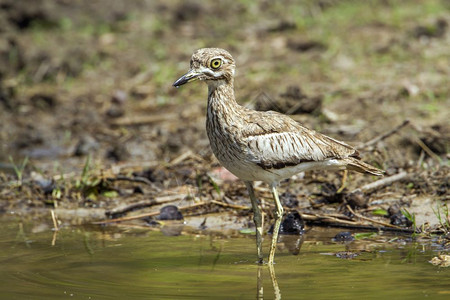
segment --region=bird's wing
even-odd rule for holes
[[[265,169],[280,168],[287,166],[293,166],[302,162],[319,161],[334,158],[358,157],[358,153],[356,149],[342,142],[336,140],[305,127],[285,115],[269,111],[271,112],[255,112],[248,116],[246,122],[247,126],[242,130],[243,139],[246,143],[247,154],[250,159]]]

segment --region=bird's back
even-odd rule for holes
[[[224,136],[230,136],[228,145],[212,148],[220,149],[221,153],[215,153],[221,162],[229,169],[239,177],[250,180],[260,180],[268,182],[282,180],[302,171],[314,169],[349,169],[378,175],[382,174],[380,170],[360,161],[358,151],[349,145],[307,128],[285,115],[271,111],[263,112],[251,110],[241,106],[233,111],[236,115],[232,117],[226,116],[235,123],[231,125],[232,131],[222,136],[219,143],[223,144],[228,142],[222,140]],[[227,154],[224,159],[223,151]]]

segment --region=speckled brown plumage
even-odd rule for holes
[[[300,172],[315,169],[348,169],[380,176],[382,171],[361,161],[357,150],[346,144],[307,128],[285,115],[271,111],[263,112],[251,110],[240,105],[236,102],[234,92],[234,84],[235,62],[231,55],[225,50],[216,48],[204,48],[196,51],[192,56],[190,67],[190,71],[175,82],[174,87],[196,80],[205,81],[208,85],[208,100],[206,129],[213,152],[219,161],[231,172],[246,182],[250,195],[255,213],[255,221],[258,230],[259,219],[257,204],[251,185],[251,181],[264,181],[271,186],[277,208],[277,219],[278,227],[283,210],[279,202],[276,186],[282,180]],[[273,258],[278,230],[275,225],[274,236],[268,263],[273,263]],[[260,240],[257,230],[258,256],[262,262]]]

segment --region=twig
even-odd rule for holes
[[[331,223],[338,224],[353,225],[357,225],[356,221],[349,221],[338,218],[333,216],[327,215],[321,215],[300,213],[301,217],[306,221],[317,221],[329,224]]]
[[[443,162],[442,161],[442,159],[429,148],[420,138],[413,138],[414,142],[416,142],[428,155],[434,159],[439,163]]]
[[[352,214],[361,219],[368,221],[372,223],[378,224],[383,226],[398,229],[400,229],[400,227],[387,223],[380,221],[374,220],[370,218],[364,216],[355,212],[349,205],[346,205],[346,207]]]
[[[134,220],[148,217],[152,217],[160,214],[159,210],[158,212],[154,212],[143,214],[132,216],[106,220],[95,222],[90,223],[95,225],[112,223],[126,221]],[[200,202],[195,204],[183,207],[178,208],[180,211],[198,207],[210,204],[210,202]]]
[[[112,181],[126,181],[133,182],[144,183],[150,186],[160,193],[161,189],[154,184],[154,183],[147,179],[148,178],[138,176],[134,177],[129,177],[121,175],[118,175],[118,176],[110,178],[108,178],[105,180]]]
[[[153,168],[161,164],[157,161],[140,161],[138,162],[119,163],[112,165],[110,169],[113,174],[115,175],[120,173],[122,169],[140,169],[140,170],[148,168]]]
[[[379,142],[380,141],[385,139],[389,137],[397,132],[401,129],[409,124],[410,122],[409,120],[405,120],[404,122],[399,125],[395,127],[389,131],[374,138],[364,143],[358,145],[357,148],[360,149],[368,147],[373,145]]]
[[[217,204],[217,205],[229,208],[239,209],[244,210],[251,210],[251,207],[245,206],[240,205],[230,204],[223,202],[215,200],[211,200],[211,203]]]
[[[155,198],[156,199],[146,200],[130,204],[124,205],[119,206],[110,210],[106,212],[106,215],[113,216],[118,214],[122,214],[135,209],[157,205],[172,202],[179,200],[181,200],[188,196],[187,194],[177,194],[175,195],[163,196]]]
[[[359,188],[352,191],[351,193],[354,193],[358,191],[366,192],[364,193],[372,192],[377,189],[390,185],[395,182],[398,181],[403,180],[408,174],[407,172],[403,171],[403,172],[393,175],[389,177],[386,177],[371,183],[365,185]]]
[[[172,165],[176,165],[189,158],[193,158],[199,161],[203,161],[203,159],[197,155],[195,154],[190,150],[188,150],[177,157],[170,162],[169,165],[174,166]]]

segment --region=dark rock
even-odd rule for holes
[[[183,216],[182,214],[175,205],[168,205],[161,208],[160,213],[160,215],[156,218],[159,220],[183,220]]]
[[[112,118],[118,118],[124,116],[125,112],[125,110],[117,105],[112,105],[106,112],[106,116]]]
[[[367,208],[368,206],[367,200],[363,192],[359,190],[356,191],[346,195],[345,198],[346,202],[353,208]]]
[[[294,235],[299,235],[303,233],[304,227],[304,222],[300,214],[296,211],[287,214],[282,222],[280,226],[279,233],[279,234]],[[274,226],[273,224],[269,230],[269,233],[273,233]]]
[[[350,232],[339,232],[339,233],[335,235],[335,236],[332,240],[336,242],[344,242],[353,241],[354,239],[354,238]]]
[[[412,226],[412,222],[408,219],[400,212],[390,216],[390,223],[393,225],[405,227],[410,227]]]

